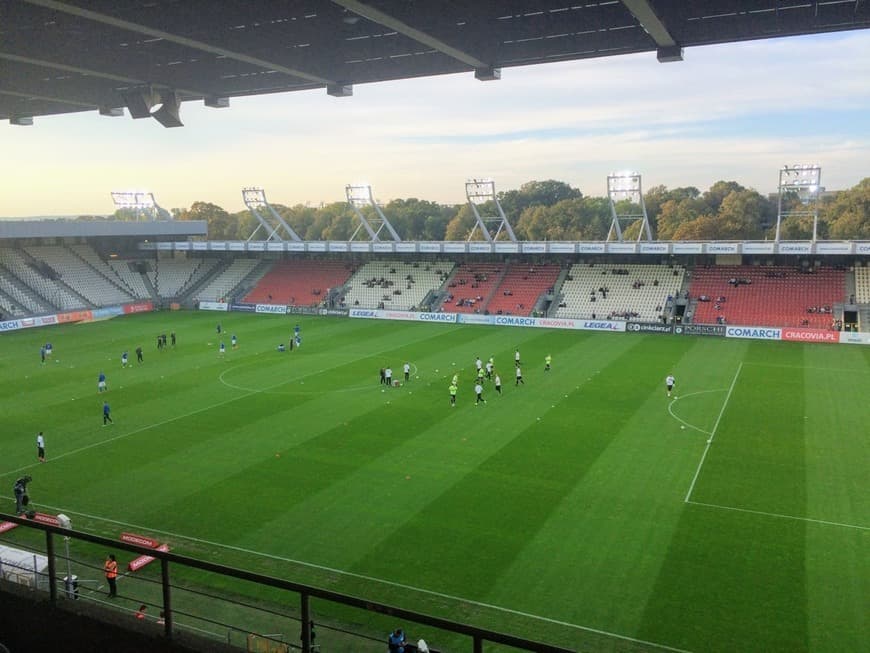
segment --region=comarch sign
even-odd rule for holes
[[[256,304],[255,308],[255,312],[258,313],[287,314],[287,309],[286,305],[260,304]]]
[[[757,339],[776,340],[780,340],[782,334],[781,329],[777,328],[757,327],[729,326],[726,329],[726,337],[731,338]]]
[[[439,313],[425,312],[423,313],[419,313],[417,319],[421,321],[432,322],[436,322],[455,323],[457,320],[457,314],[453,313]]]
[[[493,323],[497,325],[516,326],[537,326],[537,322],[536,318],[529,317],[497,315],[493,317]]]

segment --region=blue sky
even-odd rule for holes
[[[33,128],[0,123],[0,217],[113,212],[110,190],[150,189],[164,208],[187,207],[196,201],[212,201],[230,211],[242,210],[241,187],[262,186],[271,202],[287,204],[343,201],[346,183],[370,183],[379,201],[412,196],[447,203],[463,203],[466,178],[491,177],[502,191],[533,179],[560,179],[591,195],[605,195],[607,173],[631,168],[642,173],[644,187],[695,185],[703,190],[718,179],[732,179],[765,193],[774,191],[782,164],[815,163],[822,165],[822,184],[832,190],[851,186],[870,174],[870,29],[861,31],[686,49],[684,63],[659,64],[652,53],[503,70],[501,81],[481,82],[466,74],[355,86],[353,98],[332,98],[322,90],[232,100],[230,109],[214,110],[193,102],[182,105],[183,128],[165,130],[156,121],[101,117],[95,112],[35,119]]]

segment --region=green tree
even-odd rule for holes
[[[720,181],[713,184],[708,191],[703,194],[702,198],[709,208],[711,213],[714,214],[718,212],[723,201],[732,192],[745,190],[745,187],[734,181]]]
[[[468,203],[462,205],[448,223],[445,230],[445,240],[452,241],[463,241],[467,239],[472,229],[476,223],[475,217]]]
[[[207,222],[208,239],[237,239],[238,225],[238,219],[231,216],[222,208],[214,204],[202,201],[193,203],[190,209],[184,210],[176,217],[180,220],[201,221]]]
[[[826,222],[830,225],[829,230],[830,237],[834,239],[846,239],[865,240],[870,239],[870,177],[864,179],[851,189],[839,193],[825,210]]]
[[[530,181],[523,184],[519,189],[498,193],[499,202],[512,225],[527,208],[534,206],[552,206],[565,199],[580,199],[583,195],[579,190],[564,182],[553,180]]]

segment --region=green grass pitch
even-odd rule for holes
[[[867,651],[870,634],[870,444],[868,433],[870,348],[650,335],[631,335],[301,317],[303,347],[279,354],[275,347],[291,335],[295,317],[200,313],[156,313],[90,324],[37,329],[0,335],[0,440],[3,511],[13,511],[11,482],[25,470],[34,476],[29,493],[40,510],[70,514],[77,529],[116,537],[122,529],[161,537],[181,552],[583,650],[796,651]],[[474,405],[473,368],[477,357],[493,358],[504,383],[501,397],[485,382],[485,404]],[[399,380],[405,360],[413,364],[410,383],[388,389],[379,384],[379,368],[390,365]],[[178,347],[157,352],[156,335],[175,331]],[[461,375],[457,406],[451,409],[447,389],[453,373]],[[47,463],[36,462],[35,433],[45,431]],[[515,386],[514,349],[521,350],[525,385]],[[54,346],[54,359],[40,365],[39,348],[48,339]],[[115,424],[102,427],[102,399],[110,402]],[[217,321],[223,324],[226,355],[218,355]],[[675,397],[667,398],[663,378],[676,375]],[[98,396],[97,375],[107,374],[109,392]],[[132,363],[122,370],[119,357],[126,348]],[[144,347],[145,364],[137,365],[134,349]],[[552,371],[543,371],[546,354],[553,355]]]

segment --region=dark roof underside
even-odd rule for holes
[[[180,101],[224,98],[325,87],[333,95],[347,94],[353,84],[471,71],[482,79],[495,76],[492,69],[638,52],[659,52],[660,57],[693,46],[870,27],[870,0],[613,0],[597,2],[554,0],[5,0],[0,3],[0,120],[129,106],[123,96],[133,91],[174,92]]]

